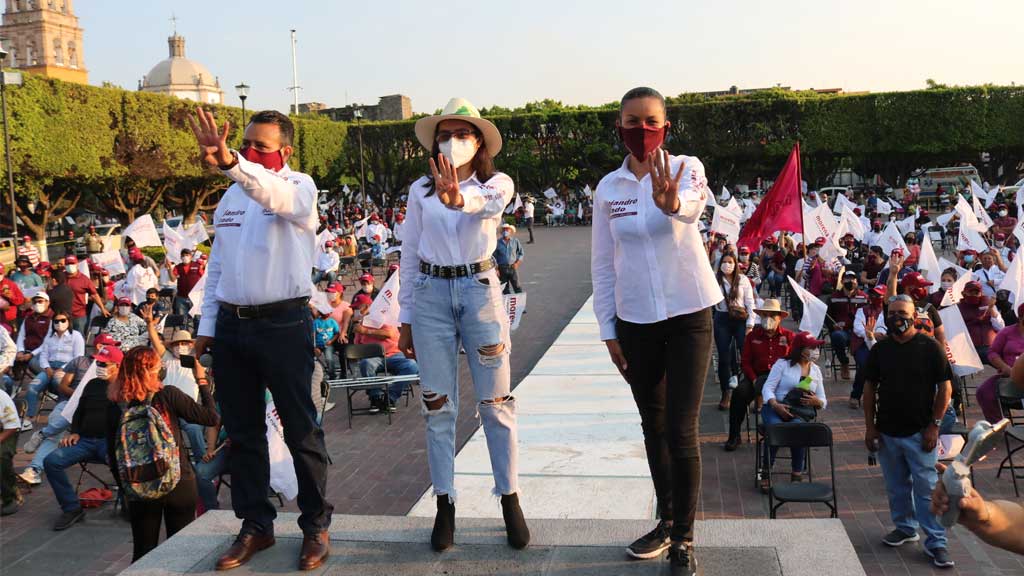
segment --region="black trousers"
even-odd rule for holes
[[[155,548],[159,542],[161,522],[165,524],[168,539],[195,519],[197,496],[195,477],[183,478],[171,492],[162,498],[154,500],[129,500],[128,505],[133,541],[133,563]],[[191,466],[187,463],[181,463],[185,466]]]
[[[510,265],[499,265],[498,270],[500,282],[509,284],[504,291],[505,294],[517,294],[522,292],[519,282],[517,269]]]
[[[711,354],[712,336],[711,307],[694,313],[678,316],[652,324],[637,324],[617,320],[618,339],[627,362],[626,378],[629,383],[640,414],[648,461],[657,496],[659,518],[673,522],[672,540],[692,540],[694,519],[699,495],[701,476],[698,429],[700,407]]]
[[[217,316],[213,363],[217,399],[220,405],[222,422],[232,443],[230,463],[232,506],[237,517],[243,520],[242,532],[272,534],[276,508],[268,499],[270,472],[267,438],[265,391],[269,388],[284,430],[284,439],[293,458],[298,485],[297,502],[301,512],[297,523],[304,533],[311,534],[327,530],[330,524],[333,507],[325,498],[328,461],[323,432],[316,422],[317,416],[310,388],[314,359],[314,340],[311,311],[305,305],[265,318],[244,321],[222,308]]]
[[[759,376],[756,381],[752,383],[745,375],[740,378],[738,386],[732,393],[729,418],[729,438],[739,438],[741,427],[748,413],[748,408],[751,402],[755,400],[761,393],[764,384],[767,378],[767,374]]]

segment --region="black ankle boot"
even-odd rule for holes
[[[455,516],[455,508],[448,495],[439,495],[437,498],[437,512],[431,538],[431,544],[434,550],[440,552],[448,549],[454,544]]]
[[[515,549],[523,549],[529,544],[530,538],[530,533],[520,506],[517,494],[502,495],[501,503],[506,529],[508,543]]]

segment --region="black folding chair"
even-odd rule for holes
[[[1001,378],[997,381],[998,391],[998,401],[1002,415],[1010,421],[1010,426],[1008,426],[1004,435],[1006,454],[1000,465],[996,475],[998,479],[1004,468],[1008,466],[1016,497],[1020,496],[1018,485],[1018,476],[1015,465],[1012,459],[1014,454],[1024,447],[1024,425],[1021,412],[1024,412],[1024,396],[1017,392],[1012,382],[1007,378]],[[1011,439],[1015,444],[1011,448]]]
[[[770,470],[768,474],[770,519],[776,518],[777,509],[788,502],[815,503],[823,503],[830,508],[832,518],[838,518],[832,431],[828,426],[819,422],[791,422],[767,426],[766,435],[766,449],[783,447],[808,449],[806,457],[809,463],[811,456],[810,448],[827,447],[829,452],[831,484],[815,482],[809,465],[808,467],[808,482],[794,482],[778,485],[772,485]]]
[[[381,358],[384,375],[388,377],[383,347],[379,344],[350,344],[345,347],[345,363],[344,370],[347,375],[356,374],[358,378],[358,363],[363,359]],[[370,408],[360,409],[354,409],[352,403],[352,397],[359,392],[374,389],[383,389],[386,397],[389,393],[389,385],[383,383],[379,384],[368,384],[364,386],[345,387],[349,428],[352,428],[352,417],[356,415],[364,415],[371,414]],[[389,426],[392,420],[390,411],[386,410]]]

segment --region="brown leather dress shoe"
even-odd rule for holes
[[[330,546],[329,541],[329,534],[326,530],[317,534],[304,534],[303,541],[299,561],[299,569],[303,571],[312,570],[322,565],[324,561],[328,558]]]
[[[264,535],[245,533],[239,535],[233,544],[218,560],[216,564],[216,570],[221,571],[233,569],[245,564],[255,553],[271,547],[275,544],[275,538],[271,535]]]

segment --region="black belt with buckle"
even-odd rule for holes
[[[243,320],[252,320],[270,317],[297,308],[305,307],[311,298],[307,297],[297,298],[259,305],[240,306],[228,303],[220,303],[220,307],[232,314]]]
[[[466,265],[446,266],[433,265],[426,262],[420,262],[420,272],[431,276],[446,279],[466,277],[493,269],[496,265],[494,259],[490,259]]]

